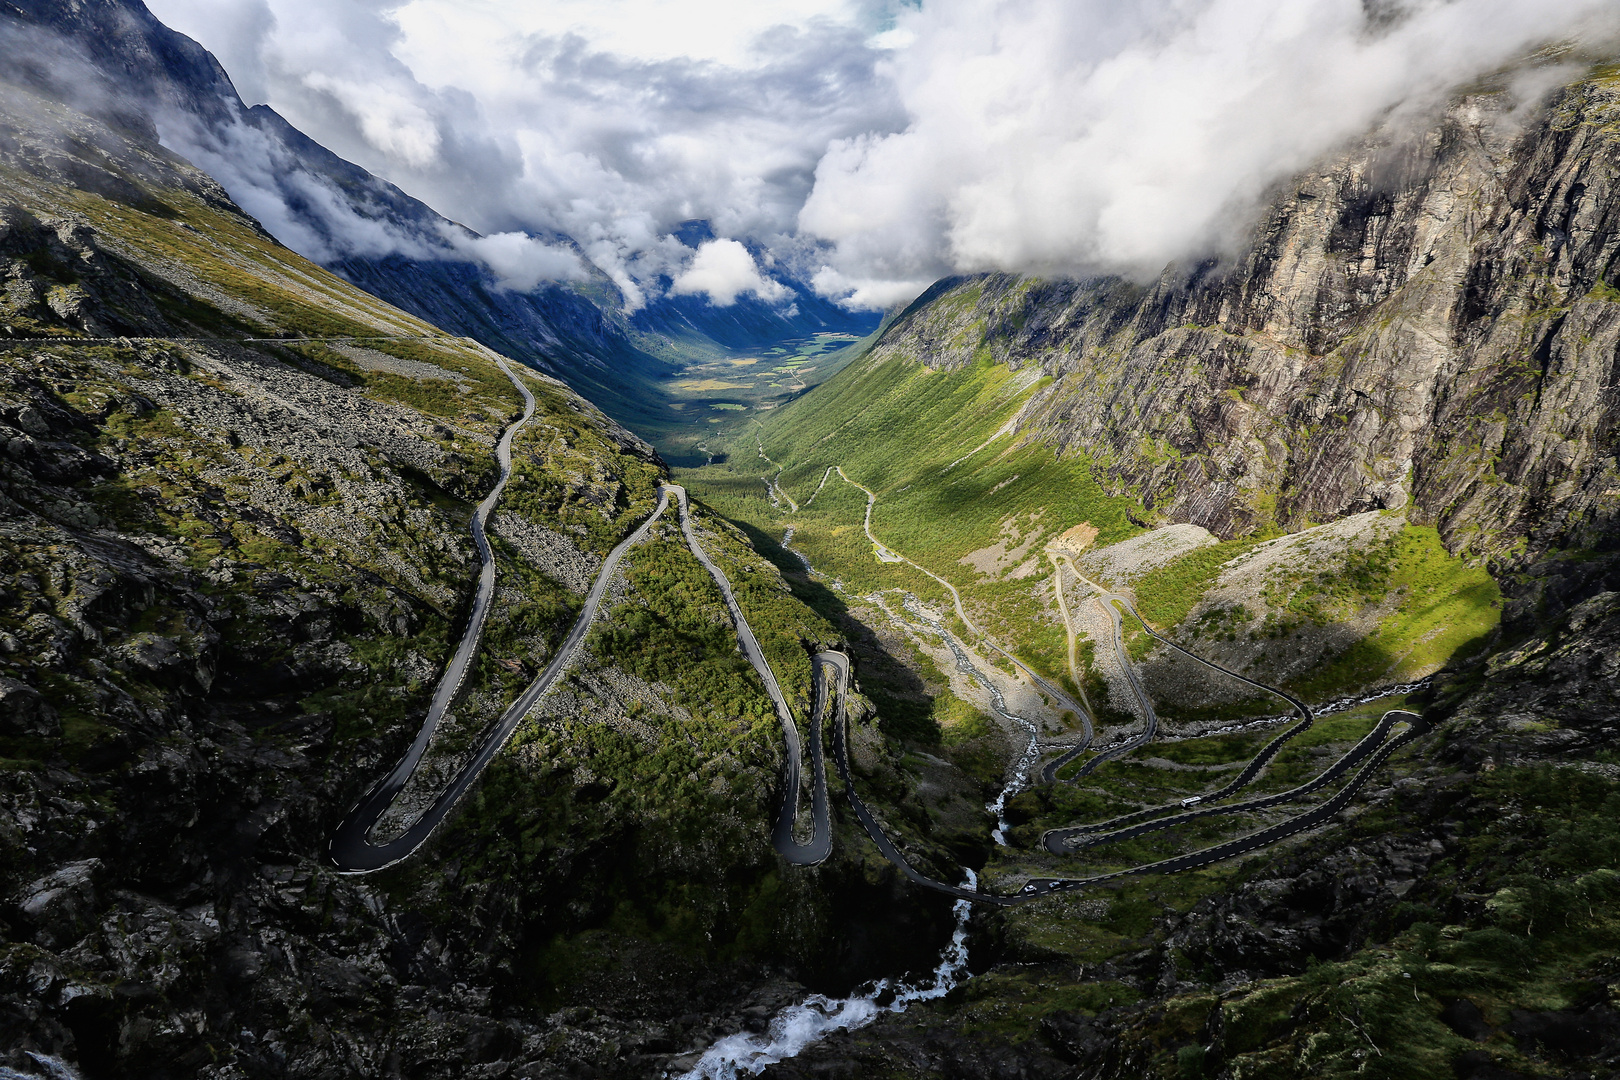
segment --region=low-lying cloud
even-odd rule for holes
[[[204,125],[185,113],[165,111],[154,117],[161,140],[218,180],[240,206],[286,246],[318,262],[330,262],[353,256],[372,259],[396,253],[420,260],[441,256],[435,245],[404,229],[385,215],[364,216],[347,196],[324,178],[307,171],[279,140],[247,122],[235,122],[225,126]]]
[[[866,43],[883,17],[849,0],[785,0],[765,6],[736,0],[700,5],[648,0],[459,3],[453,0],[154,0],[153,13],[217,52],[247,101],[265,101],[314,139],[481,233],[566,234],[618,285],[632,309],[685,271],[697,252],[670,235],[681,221],[705,219],[719,236],[746,238],[785,257],[798,249],[794,223],[828,143],[865,130],[896,130],[905,121],[893,90],[875,71],[885,52]]]
[[[497,288],[524,292],[532,290],[545,281],[582,280],[589,275],[579,255],[566,247],[548,244],[523,232],[505,232],[482,236],[454,232],[446,237],[454,249],[470,259],[483,263],[495,275]]]
[[[799,217],[800,229],[834,244],[822,282],[869,290],[960,271],[995,269],[1048,274],[1105,272],[1151,277],[1172,261],[1230,249],[1240,240],[1267,189],[1369,129],[1393,108],[1423,108],[1480,72],[1520,59],[1535,45],[1615,20],[1609,0],[1399,0],[1374,6],[1357,0],[1141,0],[1128,6],[1105,0],[984,3],[971,0],[933,0],[899,21],[911,41],[889,68],[911,120],[904,131],[834,142],[818,167],[817,182]]]
[[[707,294],[715,306],[724,307],[733,305],[740,294],[752,294],[767,302],[774,303],[788,299],[793,293],[784,285],[763,275],[754,257],[742,243],[732,239],[718,239],[702,243],[688,265],[671,281],[670,292],[675,295]]]
[[[1267,189],[1402,109],[1423,110],[1472,77],[1520,60],[1550,41],[1614,36],[1620,23],[1614,0],[826,0],[690,5],[657,0],[481,0],[151,0],[156,14],[217,52],[248,100],[265,100],[317,140],[489,236],[459,250],[486,263],[511,288],[581,272],[571,250],[534,239],[563,233],[638,306],[662,286],[729,304],[745,294],[773,299],[784,271],[853,306],[880,307],[910,298],[942,274],[990,269],[1046,274],[1110,272],[1145,277],[1172,262],[1230,249],[1241,241]],[[681,221],[706,219],[720,240],[695,250],[672,235]],[[769,256],[768,274],[748,251]]]

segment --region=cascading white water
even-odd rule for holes
[[[779,1011],[762,1034],[741,1033],[723,1038],[710,1047],[692,1070],[680,1075],[679,1080],[731,1080],[760,1073],[770,1065],[795,1056],[833,1032],[862,1028],[884,1013],[899,1013],[914,1003],[943,997],[963,981],[967,967],[967,925],[971,903],[959,899],[954,906],[956,926],[930,982],[916,985],[884,979],[867,985],[844,999],[817,994]],[[976,876],[972,870],[965,870],[964,888],[975,888]]]
[[[42,1070],[45,1080],[80,1080],[80,1075],[74,1067],[57,1057],[34,1051],[25,1051],[26,1055]],[[0,1065],[0,1080],[40,1080],[40,1074],[32,1072],[24,1073]]]
[[[915,596],[904,592],[903,607],[941,637],[953,653],[958,671],[975,679],[987,690],[993,711],[1000,717],[1021,727],[1028,734],[1028,742],[1008,781],[986,809],[996,818],[997,826],[991,833],[992,840],[999,846],[1007,847],[1005,835],[1009,825],[1005,817],[1005,808],[1008,801],[1027,787],[1029,774],[1040,754],[1038,727],[1026,718],[1011,712],[1001,689],[973,663],[965,648],[939,620],[930,617],[922,610]]]
[[[782,548],[795,556],[804,567],[807,573],[813,572],[813,568],[808,559],[801,553],[789,547],[794,535],[794,528],[790,526],[786,530],[780,543]]]
[[[942,998],[967,977],[967,926],[972,904],[960,899],[952,907],[957,923],[930,982],[920,985],[881,979],[842,999],[816,994],[775,1014],[764,1034],[741,1033],[723,1038],[710,1047],[691,1070],[678,1076],[678,1080],[731,1080],[759,1074],[769,1065],[794,1057],[834,1032],[862,1028],[886,1012],[902,1012],[913,1003]],[[988,808],[998,822],[991,836],[998,845],[1006,846],[1004,835],[1008,825],[1003,815],[1007,800],[1027,786],[1027,775],[1039,754],[1037,730],[1032,722],[1011,712],[1000,688],[973,664],[958,640],[941,624],[918,609],[915,595],[902,593],[905,608],[937,632],[951,648],[960,671],[979,681],[988,690],[995,713],[1027,729],[1031,739],[1009,782]],[[815,572],[806,556],[790,547],[794,529],[788,527],[780,544],[802,561],[807,571]],[[964,888],[976,889],[978,875],[964,867]],[[841,582],[832,581],[834,589],[844,591]]]

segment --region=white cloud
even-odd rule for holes
[[[672,281],[670,292],[676,295],[707,294],[714,305],[720,307],[732,306],[740,294],[750,293],[769,303],[776,303],[792,295],[791,291],[781,283],[763,276],[755,259],[744,245],[733,239],[719,239],[701,243],[688,265]]]
[[[238,123],[217,131],[200,128],[191,116],[165,112],[155,118],[161,140],[220,181],[238,204],[288,247],[318,262],[350,256],[377,257],[394,253],[425,259],[442,256],[434,247],[401,230],[384,217],[370,218],[357,212],[354,204],[327,181],[302,169],[280,144],[253,126]]]
[[[259,95],[317,140],[485,234],[569,234],[637,307],[667,278],[683,277],[691,250],[669,235],[682,220],[706,218],[718,236],[740,238],[853,306],[886,306],[943,274],[993,268],[1048,274],[1099,271],[1151,275],[1166,263],[1232,247],[1268,188],[1402,108],[1429,104],[1477,74],[1519,59],[1548,39],[1616,31],[1620,8],[1613,0],[890,0],[372,0],[149,0],[155,13],[216,51],[250,99]]]
[[[866,130],[894,130],[903,120],[896,97],[874,70],[884,52],[865,43],[883,24],[882,12],[861,0],[720,0],[698,5],[682,0],[228,0],[152,0],[153,12],[245,71],[275,109],[313,138],[479,232],[565,233],[617,282],[633,308],[691,252],[668,235],[681,221],[708,219],[717,234],[784,246],[828,142]]]
[[[1457,84],[1601,19],[1612,31],[1616,12],[1611,0],[1396,0],[1378,5],[1397,17],[1388,26],[1371,27],[1363,0],[1144,0],[1127,6],[1105,0],[932,0],[900,21],[912,39],[889,67],[911,120],[904,131],[836,141],[819,164],[816,184],[799,217],[800,228],[835,245],[828,265],[849,279],[920,280],[953,272],[999,269],[1050,274],[1103,271],[1150,277],[1170,262],[1227,249],[1240,237],[1268,188],[1366,131],[1393,108],[1434,103]],[[841,286],[842,277],[823,275],[826,286]]]
[[[220,180],[236,201],[287,246],[317,261],[332,261],[353,256],[374,258],[396,253],[423,260],[459,259],[481,264],[491,272],[499,289],[533,290],[541,281],[582,280],[589,272],[577,253],[567,247],[547,244],[522,232],[504,232],[482,237],[455,226],[445,226],[440,236],[422,235],[403,229],[389,219],[384,208],[377,206],[375,218],[361,212],[367,207],[334,187],[329,180],[304,170],[276,139],[248,124],[235,124],[223,129],[201,129],[190,116],[167,113],[156,117],[161,139]]]
[[[368,143],[389,157],[403,162],[411,168],[423,168],[437,164],[442,140],[434,116],[419,103],[392,91],[389,87],[376,85],[354,79],[335,77],[322,72],[313,72],[304,76],[304,83],[309,89],[326,94],[339,101],[358,125],[361,133]]]
[[[588,274],[578,254],[565,247],[548,245],[522,232],[504,232],[485,236],[474,236],[463,233],[454,233],[448,237],[453,247],[464,255],[486,265],[496,277],[498,288],[529,292],[542,281],[583,280]]]
[[[849,276],[828,265],[821,265],[810,278],[810,283],[817,293],[829,297],[838,297],[846,307],[858,310],[883,310],[895,305],[904,303],[920,295],[932,282],[933,278],[917,279],[862,278]]]

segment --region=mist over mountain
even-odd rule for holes
[[[779,0],[477,0],[0,0],[0,1080],[733,1080],[886,1076],[900,1080],[1615,1080],[1620,1047],[1620,8],[1586,0]]]
[[[701,21],[673,6],[489,3],[473,14],[442,0],[360,6],[292,0],[161,0],[155,10],[233,62],[251,90],[330,147],[486,233],[516,229],[572,235],[636,305],[696,257],[673,231],[682,219],[709,219],[721,237],[761,243],[790,274],[843,303],[877,309],[913,298],[941,275],[979,271],[1156,275],[1165,263],[1236,252],[1274,184],[1356,136],[1391,110],[1433,114],[1452,87],[1550,45],[1614,34],[1617,17],[1603,0],[1429,2],[1157,0],[1121,5],[1103,0],[941,0],[915,5],[875,0],[820,0],[712,11]],[[1529,76],[1519,92],[1529,102],[1560,78]]]
[[[68,10],[43,0],[13,6],[11,63],[25,64],[31,76],[72,101],[97,94],[105,109],[124,109],[171,147],[206,169],[278,240],[401,307],[524,359],[589,391],[620,419],[661,417],[659,380],[676,372],[667,359],[647,352],[622,292],[566,235],[477,234],[310,139],[267,106],[245,107],[221,66],[198,44],[160,24],[143,6],[103,1]],[[641,318],[657,326],[676,321],[698,349],[737,348],[828,330],[865,334],[877,320],[819,302],[808,288],[761,277],[749,255],[743,279],[720,302],[672,299],[666,310],[648,310]],[[710,323],[724,345],[709,337]]]

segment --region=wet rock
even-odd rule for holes
[[[60,734],[60,722],[56,712],[33,687],[13,678],[0,677],[0,734],[19,736],[33,736],[52,737]]]
[[[1487,1042],[1497,1032],[1485,1020],[1483,1013],[1475,1003],[1465,998],[1460,998],[1447,1003],[1440,1013],[1440,1020],[1458,1034],[1475,1042]]]
[[[47,946],[64,945],[78,939],[92,928],[97,911],[96,878],[104,865],[97,858],[68,864],[27,886],[16,906],[18,912],[36,931],[36,940]]]
[[[1620,1013],[1601,1002],[1584,1008],[1555,1011],[1512,1010],[1505,1029],[1515,1040],[1523,1052],[1544,1055],[1568,1061],[1584,1061],[1596,1058],[1613,1058],[1620,1054]]]

